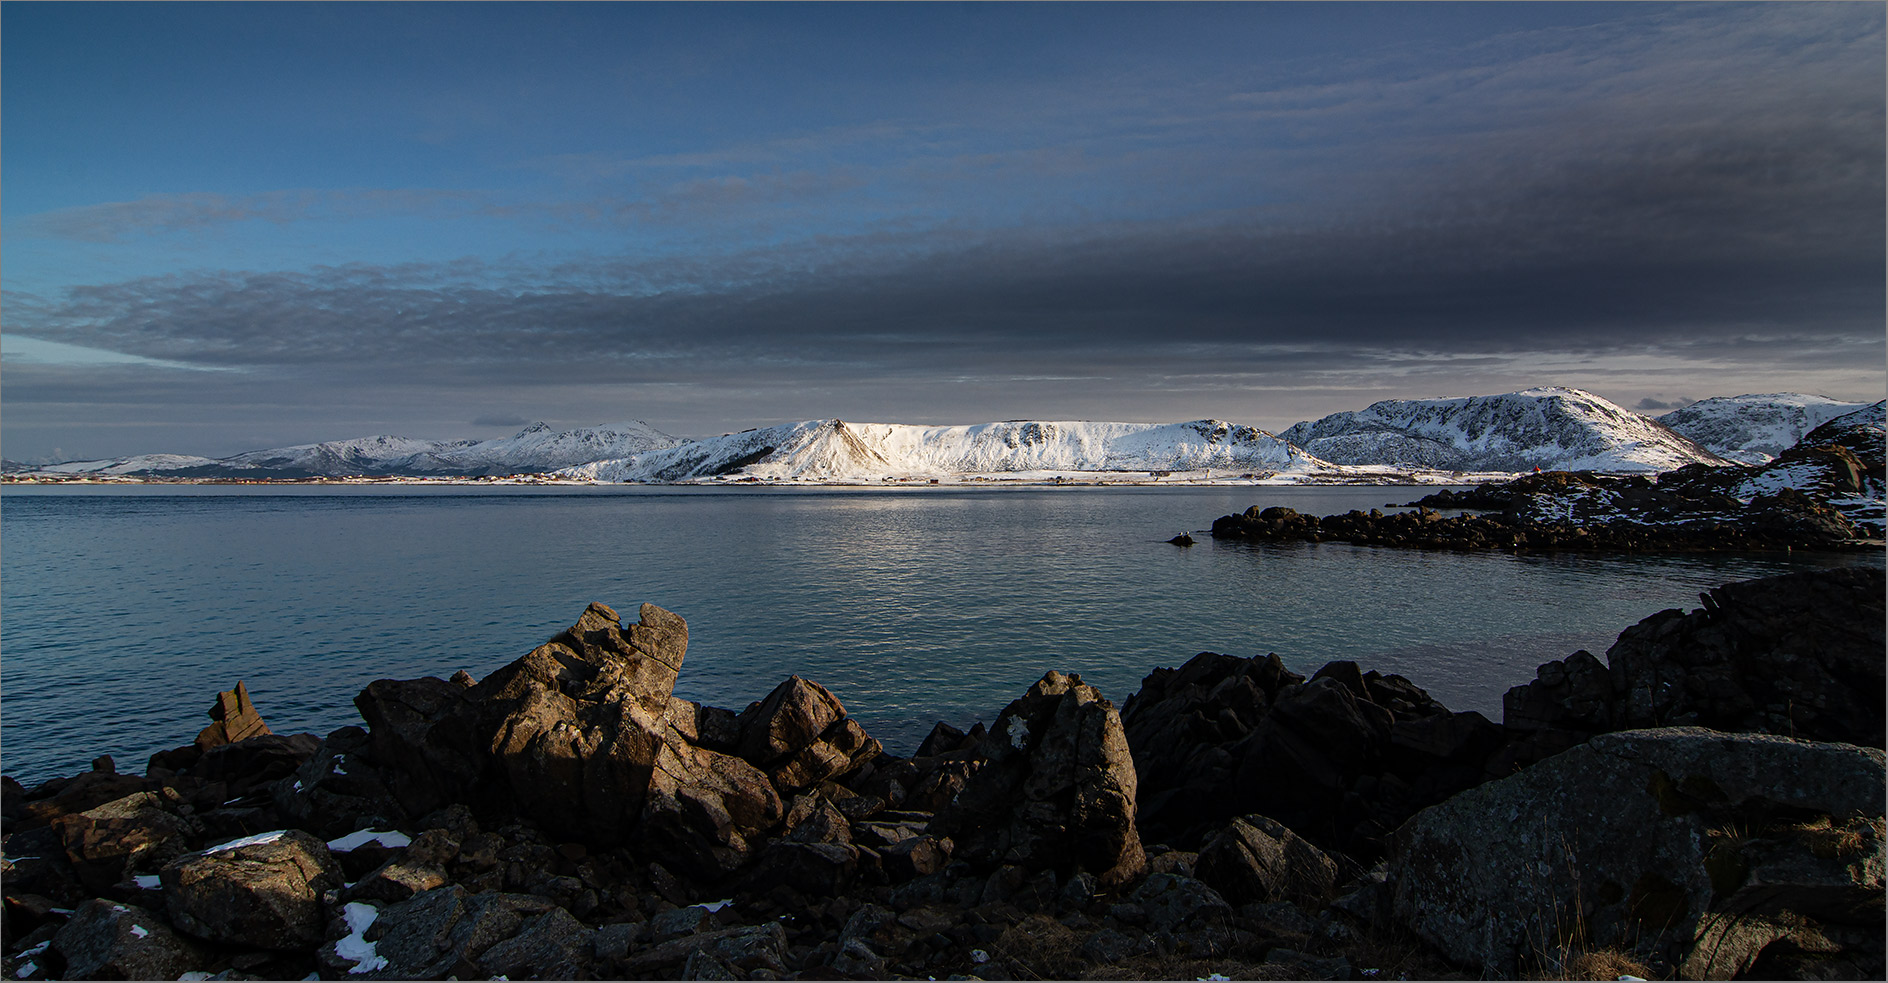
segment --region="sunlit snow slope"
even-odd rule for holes
[[[1320,459],[1346,465],[1383,464],[1480,471],[1587,470],[1610,472],[1658,472],[1693,463],[1724,464],[1722,459],[1665,426],[1580,389],[1547,387],[1500,395],[1383,401],[1364,408],[1294,425],[1280,435]]]
[[[1762,464],[1776,457],[1823,423],[1868,407],[1866,403],[1841,402],[1824,396],[1795,393],[1770,393],[1709,398],[1657,417],[1658,421],[1721,456],[1743,464]]]
[[[563,471],[569,477],[608,481],[673,481],[736,473],[768,480],[793,479],[820,480],[1039,471],[1076,472],[1189,470],[1212,468],[1246,471],[1311,471],[1325,466],[1274,435],[1257,429],[1210,420],[1173,424],[1018,421],[967,426],[937,427],[820,420],[781,425],[696,441],[624,460],[600,462]]]

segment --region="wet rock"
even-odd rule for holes
[[[1881,750],[1683,727],[1609,734],[1419,814],[1399,832],[1390,867],[1396,917],[1451,958],[1499,976],[1512,976],[1540,954],[1562,951],[1566,926],[1580,923],[1590,946],[1628,946],[1656,969],[1698,978],[1725,978],[1748,968],[1771,942],[1801,937],[1804,917],[1830,926],[1870,925],[1872,954],[1879,959],[1883,879],[1881,825],[1884,763]]]
[[[952,838],[958,856],[979,864],[1014,863],[1072,874],[1077,867],[1093,873],[1105,888],[1119,887],[1139,875],[1146,865],[1135,823],[1136,774],[1118,712],[1097,690],[1074,677],[1051,671],[1022,697],[1007,706],[982,746],[988,762],[971,777],[960,796],[931,823],[930,835]]]
[[[1198,878],[1218,891],[1229,902],[1236,905],[1256,902],[1287,901],[1308,906],[1320,905],[1331,897],[1337,877],[1337,866],[1327,855],[1282,825],[1262,815],[1252,814],[1232,820],[1225,829],[1202,846],[1196,866]]]
[[[325,892],[342,886],[341,868],[322,841],[297,829],[257,837],[258,842],[213,848],[210,852],[183,857],[165,866],[160,874],[170,921],[178,929],[196,937],[228,945],[277,950],[310,949],[322,942],[326,921],[321,900]]]
[[[206,953],[198,944],[178,936],[160,914],[147,909],[94,898],[77,907],[65,925],[52,937],[51,944],[65,959],[65,977],[76,979],[177,979],[184,973],[200,969],[206,963]]]

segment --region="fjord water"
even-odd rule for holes
[[[216,693],[243,679],[274,730],[324,732],[359,720],[350,700],[372,679],[491,672],[570,624],[591,600],[612,604],[631,622],[641,601],[665,606],[687,618],[692,636],[677,695],[739,710],[793,673],[826,685],[892,750],[909,754],[934,721],[986,721],[1050,668],[1079,673],[1120,704],[1154,666],[1177,666],[1200,651],[1278,655],[1304,674],[1335,658],[1406,675],[1454,709],[1477,709],[1498,719],[1501,693],[1532,678],[1536,665],[1584,647],[1600,655],[1622,629],[1665,607],[1697,607],[1697,592],[1726,581],[1823,566],[1883,562],[1880,554],[1538,556],[1400,551],[1343,544],[1249,545],[1200,540],[1188,550],[1163,540],[1257,503],[1323,514],[1413,500],[1422,489],[1379,487],[787,489],[72,486],[8,491],[0,500],[0,767],[27,782],[81,770],[101,752],[140,772],[149,753],[191,741]]]

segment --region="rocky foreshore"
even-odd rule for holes
[[[1884,573],[1854,567],[1727,585],[1705,595],[1702,610],[1662,612],[1625,631],[1603,661],[1584,651],[1551,663],[1507,694],[1502,721],[1447,709],[1407,679],[1335,661],[1306,679],[1276,658],[1200,654],[1178,668],[1155,669],[1119,709],[1079,677],[1051,671],[983,727],[938,725],[910,758],[889,753],[819,684],[792,676],[740,712],[674,698],[689,635],[682,617],[646,604],[633,625],[596,603],[568,630],[489,676],[375,681],[355,699],[364,723],[321,736],[271,734],[242,684],[218,697],[205,731],[131,775],[101,757],[89,771],[26,788],[4,779],[4,970],[8,979],[880,978],[1341,979],[1646,976],[1881,979],[1884,968]]]
[[[1416,510],[1385,513],[1378,509],[1318,517],[1282,507],[1252,507],[1242,514],[1222,516],[1211,525],[1214,538],[1266,542],[1334,542],[1424,549],[1532,551],[1727,551],[1880,549],[1888,519],[1882,424],[1848,422],[1847,416],[1811,431],[1799,443],[1765,465],[1724,467],[1691,465],[1653,477],[1550,471],[1460,491],[1441,490],[1404,506]]]

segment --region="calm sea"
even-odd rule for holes
[[[793,673],[827,685],[890,749],[909,754],[934,721],[987,721],[1049,668],[1078,672],[1120,703],[1152,667],[1179,664],[1200,651],[1278,655],[1302,673],[1339,658],[1406,675],[1450,706],[1498,715],[1502,692],[1579,647],[1601,654],[1621,629],[1665,607],[1697,607],[1697,592],[1725,581],[1829,565],[1882,562],[1880,555],[1590,557],[1406,552],[1341,544],[1168,546],[1165,539],[1256,503],[1323,513],[1408,501],[1423,492],[1407,488],[595,489],[118,487],[13,489],[0,496],[0,752],[6,773],[30,782],[79,770],[101,752],[138,772],[151,752],[191,741],[218,691],[243,679],[273,730],[324,732],[358,720],[351,698],[372,679],[491,672],[570,624],[592,599],[613,605],[632,622],[641,601],[665,606],[688,619],[692,638],[677,695],[739,710]]]

